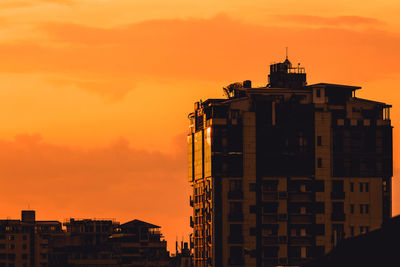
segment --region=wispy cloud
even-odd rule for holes
[[[1,178],[7,181],[7,186],[0,187],[0,201],[9,203],[8,210],[13,207],[17,209],[23,208],[28,204],[42,212],[46,212],[45,216],[56,218],[77,214],[81,216],[100,216],[113,215],[125,220],[137,216],[152,216],[155,221],[167,220],[162,224],[170,224],[172,229],[177,226],[186,227],[186,221],[181,221],[180,215],[177,210],[188,210],[186,198],[189,190],[185,180],[186,172],[185,165],[187,156],[179,149],[168,154],[134,149],[126,139],[122,138],[107,146],[83,150],[78,148],[57,145],[48,143],[38,134],[31,135],[23,134],[15,137],[13,141],[0,140],[0,167],[2,171]],[[184,135],[179,135],[180,147],[185,141]],[[138,204],[145,202],[146,206]],[[178,228],[173,230],[179,232]],[[175,208],[168,208],[168,205]]]
[[[34,7],[39,5],[48,4],[66,5],[70,6],[74,4],[75,4],[75,0],[19,0],[4,0],[0,2],[0,9],[24,8]]]
[[[313,77],[320,79],[326,77],[328,72],[330,77],[341,77],[336,82],[355,82],[354,77],[365,82],[387,74],[400,73],[396,63],[400,60],[400,38],[399,34],[376,29],[354,30],[350,27],[324,27],[330,23],[373,23],[375,21],[356,17],[343,17],[329,20],[320,27],[267,27],[242,22],[223,15],[208,19],[175,19],[153,20],[110,28],[100,28],[68,23],[48,23],[41,25],[40,30],[47,35],[48,41],[42,44],[29,42],[21,43],[0,43],[0,72],[34,72],[63,74],[76,85],[103,94],[110,85],[103,81],[129,81],[132,85],[144,77],[151,77],[175,79],[187,79],[212,81],[231,80],[235,77],[252,77],[265,74],[259,72],[273,60],[279,60],[276,55],[287,46],[304,58],[303,62],[309,69],[313,69]],[[134,87],[121,85],[109,89],[117,95],[123,95]],[[90,77],[86,83],[80,76]],[[385,67],[371,68],[371,64]],[[312,19],[325,21],[325,19],[317,17]]]
[[[355,26],[359,25],[376,26],[381,26],[387,23],[380,20],[373,18],[357,16],[344,16],[328,17],[305,15],[277,15],[272,17],[274,17],[284,22],[292,22],[301,24],[306,25],[321,26]]]

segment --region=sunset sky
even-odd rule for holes
[[[306,69],[309,84],[321,82],[340,83],[363,86],[356,96],[375,99],[393,105],[391,116],[394,127],[394,156],[393,215],[400,214],[400,183],[397,179],[400,160],[398,123],[400,116],[400,2],[396,0],[333,1],[197,0],[0,0],[0,175],[2,182],[0,189],[0,218],[20,218],[20,209],[36,209],[38,219],[93,218],[114,218],[122,222],[136,218],[160,225],[172,249],[176,237],[189,234],[189,196],[190,190],[186,174],[186,147],[187,115],[193,108],[193,103],[200,99],[223,97],[222,87],[232,82],[251,79],[254,86],[265,86],[267,82],[267,69],[270,63],[284,59],[285,47],[289,47],[289,58],[294,63],[301,62]]]

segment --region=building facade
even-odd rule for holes
[[[167,244],[160,231],[160,227],[140,220],[135,220],[122,224],[112,220],[70,219],[63,224],[57,221],[35,221],[35,211],[22,211],[22,220],[0,220],[0,267],[122,267],[134,266],[167,267],[171,265]]]
[[[33,266],[44,267],[49,266],[49,260],[50,249],[49,244],[54,237],[63,235],[61,222],[55,221],[35,221],[35,211],[28,210],[30,211],[22,211],[22,216],[21,220],[0,220],[0,267],[29,267]]]
[[[190,221],[193,231],[192,241],[195,266],[263,266],[296,265],[328,252],[344,238],[361,234],[380,227],[383,222],[391,217],[392,137],[392,128],[390,118],[390,106],[384,103],[358,98],[354,95],[361,87],[322,83],[307,86],[304,68],[294,67],[287,58],[285,62],[271,65],[268,86],[260,88],[252,88],[250,81],[232,84],[224,89],[227,97],[223,99],[211,99],[195,103],[194,111],[188,115],[190,121],[188,139],[189,181],[194,190],[189,203],[194,209]]]

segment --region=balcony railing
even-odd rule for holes
[[[236,191],[229,191],[228,194],[228,199],[243,199],[243,191],[239,190],[241,191],[238,190]]]
[[[277,215],[275,214],[273,215],[264,215],[262,216],[262,220],[263,224],[265,224],[276,223],[277,221]]]
[[[343,213],[332,213],[331,216],[331,220],[334,221],[345,221],[345,214]]]
[[[229,258],[229,265],[239,266],[243,266],[244,264],[244,260],[241,256],[240,258]]]
[[[232,222],[236,222],[243,221],[243,214],[229,214],[228,217],[228,221]]]
[[[263,192],[262,195],[262,200],[265,201],[273,201],[278,200],[278,193],[276,192]]]
[[[263,239],[263,243],[266,244],[273,244],[278,242],[278,237],[276,236],[264,236]]]
[[[228,236],[228,243],[233,244],[242,244],[243,242],[243,236]]]
[[[289,238],[289,242],[299,244],[308,244],[312,242],[313,240],[314,239],[310,236],[292,236]]]
[[[309,223],[313,223],[314,221],[314,217],[313,215],[299,214],[292,214],[294,215],[290,215],[290,222],[293,223],[298,224]]]
[[[331,192],[331,199],[334,200],[341,200],[345,199],[345,192]]]
[[[311,192],[293,192],[289,193],[289,201],[296,202],[306,202],[313,201],[313,193]]]

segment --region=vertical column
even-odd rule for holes
[[[332,211],[331,194],[332,190],[331,179],[332,171],[331,162],[332,148],[331,125],[331,114],[326,109],[326,104],[318,104],[326,110],[323,111],[316,111],[315,114],[315,179],[319,180],[323,180],[325,185],[324,192],[318,192],[316,198],[317,201],[324,202],[325,210],[323,219],[321,215],[317,219],[319,223],[325,222],[325,234],[323,239],[317,237],[317,246],[325,246],[325,252],[331,251],[332,245],[332,228],[331,217]]]
[[[244,250],[245,266],[256,266],[256,259],[255,255],[256,247],[256,215],[251,208],[256,206],[256,133],[256,121],[254,112],[245,112],[243,116],[243,189],[244,199],[243,203],[244,221],[243,227],[244,245]]]

